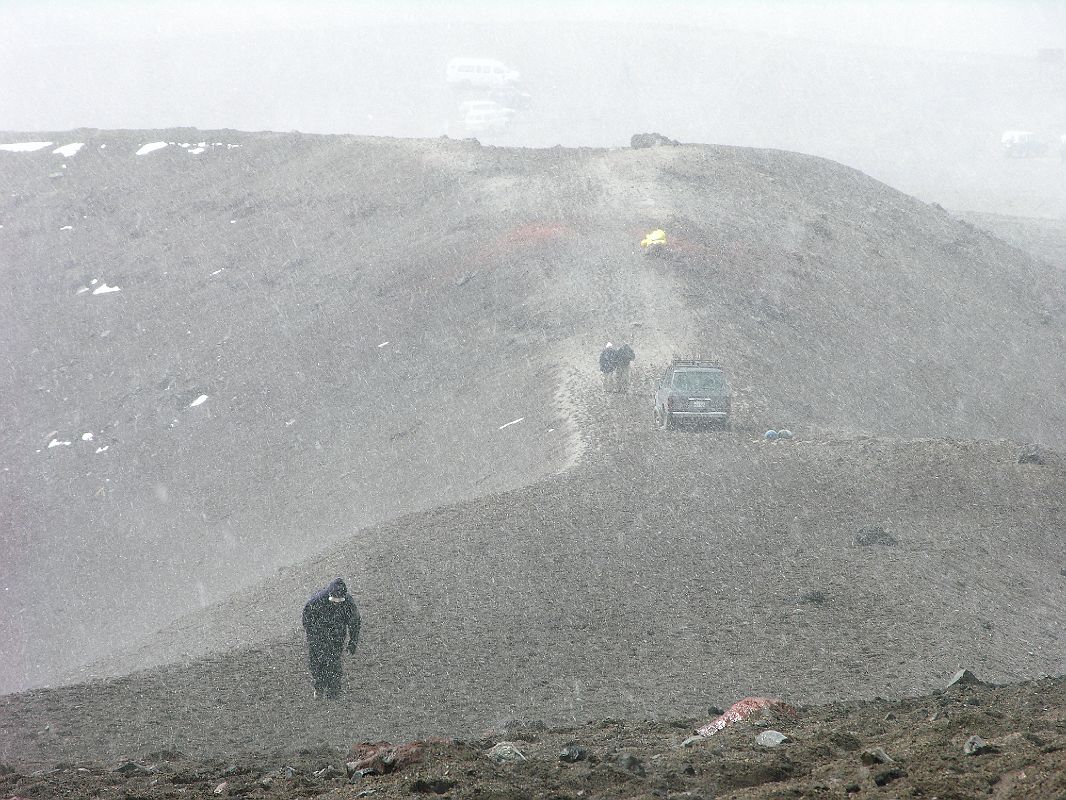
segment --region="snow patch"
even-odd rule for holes
[[[94,437],[93,432],[87,432],[83,433],[81,437],[82,441],[92,441]]]
[[[70,446],[72,441],[62,441],[54,438],[49,442],[48,447],[49,449],[60,446]]]
[[[207,401],[209,395],[202,394],[191,402],[189,406],[190,408],[198,406],[202,404]]]
[[[168,146],[168,142],[154,142],[143,145],[140,149],[136,151],[135,155],[140,156]]]
[[[211,276],[214,276],[220,274],[223,270],[225,268],[219,268],[211,273]]]
[[[57,148],[52,151],[53,154],[58,154],[66,157],[70,157],[76,154],[85,144],[77,141],[76,143],[71,143]]]
[[[104,446],[98,447],[95,452],[98,454],[107,451],[109,448],[108,444]]]
[[[69,230],[73,229],[71,225],[65,225],[60,228],[61,231]]]
[[[23,142],[19,143],[0,144],[0,150],[12,152],[33,152],[52,145],[55,142]]]
[[[204,147],[197,147],[188,150],[187,152],[190,154],[200,154],[206,151]]]
[[[121,288],[117,286],[108,286],[105,282],[93,290],[92,294],[95,295],[121,291]]]

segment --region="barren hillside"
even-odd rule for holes
[[[118,648],[132,637],[378,520],[529,483],[564,467],[580,448],[559,391],[565,370],[588,371],[604,338],[631,337],[645,364],[677,351],[718,355],[730,365],[748,419],[813,431],[1003,437],[1063,443],[1063,375],[1047,368],[1063,347],[1062,276],[942,213],[832,162],[778,152],[695,146],[649,150],[505,150],[470,143],[187,131],[78,133],[27,138],[86,142],[78,153],[0,152],[7,186],[1,233],[8,254],[2,311],[10,337],[3,393],[13,425],[5,446],[3,485],[8,513],[5,634],[11,687],[47,680],[56,670]],[[675,245],[673,260],[646,261],[636,242],[651,225],[667,227]],[[175,143],[139,156],[138,148],[154,141]]]

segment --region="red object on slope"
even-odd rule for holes
[[[710,736],[730,725],[743,721],[754,715],[769,711],[781,713],[785,716],[795,719],[799,718],[799,712],[793,707],[779,699],[760,697],[747,697],[735,703],[721,715],[715,718],[705,725],[697,729],[696,733],[701,736]]]

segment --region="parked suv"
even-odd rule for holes
[[[672,428],[683,422],[714,424],[724,430],[728,430],[731,410],[731,389],[721,366],[715,362],[693,359],[674,359],[662,377],[655,393],[654,417],[656,425],[664,430]]]

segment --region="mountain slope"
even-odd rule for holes
[[[77,155],[0,152],[6,185],[0,241],[8,254],[0,306],[11,340],[0,394],[11,419],[0,488],[9,523],[4,526],[4,660],[9,689],[52,680],[75,665],[127,647],[139,636],[339,542],[361,542],[363,528],[407,514],[530,484],[599,454],[597,440],[580,421],[597,352],[606,338],[632,340],[648,377],[672,352],[715,354],[735,376],[741,429],[786,425],[818,441],[855,433],[1064,442],[1063,275],[949,216],[833,162],[788,153],[705,146],[636,150],[500,149],[464,142],[239,133],[81,131],[31,138],[87,142]],[[671,258],[646,259],[636,243],[649,228],[662,226],[671,238]],[[303,571],[299,588],[263,601],[271,621],[284,619],[313,578]],[[234,643],[206,638],[159,648],[146,664]],[[648,491],[655,463],[615,491]],[[611,456],[625,466],[643,445],[635,440]],[[241,619],[208,607],[222,627],[241,627]],[[649,409],[634,400],[630,424],[643,425]],[[155,140],[176,143],[138,157],[137,148]]]

